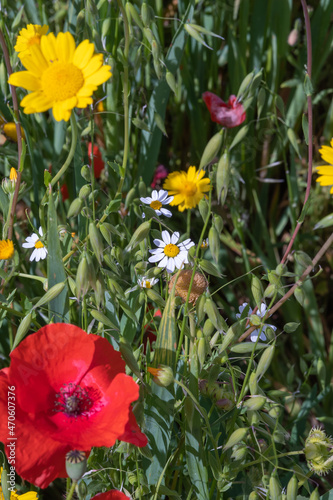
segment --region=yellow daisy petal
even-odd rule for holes
[[[48,110],[52,106],[52,102],[46,98],[46,97],[41,91],[37,91],[27,95],[22,99],[21,104],[25,109],[24,110],[25,113],[29,114],[37,112],[42,112]]]
[[[31,73],[27,71],[21,71],[23,72],[19,72],[11,74],[9,78],[8,83],[15,86],[21,86],[21,87],[31,91],[40,89],[40,82],[36,76]]]
[[[98,54],[93,56],[89,62],[82,70],[82,72],[85,78],[87,78],[92,74],[99,70],[103,62],[103,58],[102,54]]]
[[[77,102],[76,107],[81,108],[85,108],[93,103],[93,101],[92,97],[78,97],[78,98]]]
[[[48,64],[51,64],[57,60],[56,39],[55,34],[51,33],[47,36],[42,37],[40,47],[41,45],[41,50]]]
[[[333,150],[332,148],[327,146],[323,146],[319,151],[321,155],[322,159],[328,163],[333,164]]]
[[[70,63],[72,62],[75,50],[75,42],[73,36],[69,32],[63,33],[62,32],[57,36],[56,43],[56,49],[59,61],[64,62]]]
[[[107,81],[111,76],[111,67],[107,65],[106,65],[104,66],[103,66],[97,71],[86,78],[86,83],[89,85],[93,84],[94,85],[98,86]]]
[[[79,44],[75,51],[73,58],[73,64],[74,64],[81,69],[84,69],[89,62],[93,55],[94,51],[94,45],[87,40],[85,40]]]
[[[25,64],[32,65],[34,67],[38,66],[39,74],[46,70],[48,67],[48,63],[43,54],[40,45],[35,45],[31,47],[31,55],[26,57],[22,59],[22,64],[24,64],[26,68],[30,71],[31,71],[29,66],[28,68]]]
[[[333,185],[333,175],[329,176],[322,176],[317,179],[315,181],[320,183],[320,185],[325,186]]]
[[[63,120],[68,121],[70,117],[71,113],[71,110],[75,107],[77,103],[77,97],[73,97],[63,101],[59,101],[53,104],[53,108],[52,109],[55,120],[59,121]]]
[[[18,53],[20,59],[31,53],[30,50],[31,46],[35,45],[35,44],[39,45],[42,36],[46,34],[49,28],[47,25],[42,26],[38,25],[28,24],[27,28],[23,28],[20,32],[16,42],[15,49]]]
[[[324,166],[320,166],[316,167],[316,170],[318,174],[325,175],[333,175],[333,166],[331,165],[322,165]]]

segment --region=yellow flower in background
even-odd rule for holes
[[[178,205],[178,210],[182,212],[186,209],[190,209],[195,207],[210,189],[210,182],[209,178],[205,177],[205,170],[197,171],[195,166],[190,166],[187,172],[183,171],[177,171],[168,175],[162,187],[167,190],[169,195],[173,195],[174,197],[173,201],[171,201],[170,206]]]
[[[20,59],[25,56],[31,54],[30,48],[34,45],[39,45],[42,36],[46,34],[49,28],[47,24],[43,26],[30,24],[26,26],[28,27],[22,29],[19,34],[17,38],[16,44],[14,48],[18,55]]]
[[[10,174],[9,179],[15,183],[17,180],[18,175],[16,169],[12,167],[10,170]]]
[[[38,500],[38,494],[35,492],[29,492],[22,494],[18,494],[16,490],[10,492],[10,500]],[[4,500],[5,498],[3,492],[3,490],[1,484],[1,476],[3,469],[1,466],[0,471],[0,500]]]
[[[8,122],[3,125],[3,132],[7,138],[13,140],[11,141],[17,142],[17,137],[16,124],[13,122]],[[21,133],[23,138],[26,139],[25,134],[23,129],[21,125]]]
[[[316,180],[316,182],[319,182],[321,186],[332,186],[329,193],[333,194],[333,138],[330,142],[331,146],[323,146],[319,151],[323,160],[330,164],[328,165],[324,165],[316,167],[317,173],[321,175]]]
[[[13,241],[9,240],[0,240],[0,260],[7,260],[11,258],[14,254],[14,248]]]
[[[87,40],[82,41],[76,48],[74,37],[68,32],[61,32],[56,36],[52,33],[41,37],[40,45],[35,44],[30,47],[31,55],[23,58],[22,63],[27,70],[12,74],[8,80],[10,84],[22,87],[32,92],[24,97],[21,102],[26,114],[41,112],[52,109],[55,120],[59,121],[63,120],[68,121],[73,107],[84,108],[93,102],[92,95],[99,85],[107,81],[111,75],[111,67],[103,64],[103,54],[94,55],[94,45]]]

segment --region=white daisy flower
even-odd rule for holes
[[[252,342],[256,342],[259,335],[260,333],[260,340],[261,340],[265,341],[266,339],[265,332],[267,328],[268,327],[269,327],[275,331],[278,328],[273,325],[268,324],[264,324],[261,329],[255,329],[251,334],[250,338]],[[266,304],[261,304],[260,309],[256,310],[256,315],[261,318],[263,318],[267,312],[267,308]],[[239,308],[239,313],[236,314],[236,318],[238,319],[240,318],[243,311],[248,305],[247,303],[243,303]],[[249,319],[253,312],[253,308],[249,307],[248,316],[247,316]]]
[[[138,279],[138,283],[141,288],[145,288],[149,289],[156,284],[159,280],[158,278],[149,278],[143,277]]]
[[[34,249],[29,259],[31,261],[36,260],[36,263],[37,262],[46,258],[48,252],[46,248],[40,239],[40,236],[43,237],[43,232],[42,227],[39,227],[39,236],[35,233],[34,233],[26,238],[26,242],[22,244],[22,247],[27,248],[34,248]]]
[[[173,200],[174,196],[168,196],[168,192],[162,189],[159,191],[153,190],[150,197],[140,197],[140,201],[148,205],[153,209],[154,209],[157,215],[163,215],[167,217],[171,217],[172,213],[168,209],[162,208],[162,205],[167,205]]]
[[[170,273],[176,269],[181,269],[183,265],[188,263],[188,250],[195,244],[189,239],[188,239],[178,244],[176,244],[179,239],[179,232],[176,232],[171,235],[165,229],[162,233],[162,240],[156,238],[153,242],[158,248],[149,251],[153,254],[148,260],[148,261],[153,263],[158,262],[158,267],[165,268]]]

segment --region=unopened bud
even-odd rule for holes
[[[83,206],[83,201],[79,198],[77,198],[73,200],[70,206],[68,211],[67,218],[75,217],[80,213]]]
[[[89,227],[89,232],[90,242],[94,253],[100,265],[103,259],[103,251],[104,249],[100,231],[97,228],[94,222],[90,222]]]
[[[174,380],[174,377],[172,369],[168,366],[163,365],[159,365],[159,367],[157,368],[148,367],[147,370],[153,377],[154,382],[158,385],[165,387],[169,386]]]
[[[222,142],[222,134],[219,132],[212,137],[207,144],[205,148],[200,161],[199,170],[200,170],[204,167],[212,162],[217,155],[220,149]]]

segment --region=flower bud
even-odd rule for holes
[[[77,198],[73,200],[70,206],[67,214],[67,218],[76,217],[80,212],[83,206],[83,201],[79,198]]]
[[[87,280],[88,270],[88,264],[87,260],[86,253],[83,253],[77,270],[75,283],[77,296],[78,299],[86,294],[89,288],[89,280]]]
[[[158,385],[165,387],[169,386],[174,380],[174,377],[172,369],[168,366],[163,365],[159,365],[159,367],[157,368],[148,367],[147,370],[153,377],[154,382]]]
[[[127,15],[131,15],[130,16],[141,30],[143,30],[144,26],[138,13],[135,7],[131,2],[127,2],[125,6],[127,14]]]
[[[146,2],[143,2],[141,6],[141,16],[144,26],[147,27],[150,25],[153,20],[153,18],[151,14],[150,8],[147,4]]]
[[[90,242],[94,253],[100,265],[103,259],[103,251],[104,249],[102,240],[100,232],[97,228],[94,222],[90,222],[89,227],[89,232]]]
[[[243,428],[239,428],[232,433],[227,442],[223,448],[223,451],[225,451],[230,448],[231,448],[237,444],[245,438],[248,432],[248,427],[241,427]]]
[[[200,161],[199,170],[200,170],[207,165],[212,162],[217,155],[220,149],[222,142],[222,133],[219,132],[212,137],[207,144],[205,148]]]
[[[298,485],[298,481],[295,475],[293,475],[291,479],[289,481],[287,487],[287,500],[295,500],[297,499]]]
[[[333,467],[333,441],[331,437],[326,436],[325,432],[320,429],[313,428],[310,432],[308,437],[305,442],[305,450],[304,448],[305,455],[309,469],[319,475],[324,475],[330,471]]]
[[[91,192],[91,186],[87,184],[87,185],[82,186],[79,192],[79,196],[80,200],[83,200],[88,197]]]
[[[254,298],[256,304],[259,309],[260,307],[262,302],[263,294],[263,288],[260,280],[254,275],[252,275],[251,286],[251,291]]]
[[[218,263],[219,257],[220,243],[219,234],[216,229],[215,227],[211,227],[208,234],[209,245],[211,253],[215,262]]]
[[[230,180],[230,170],[231,170],[229,158],[229,154],[225,152],[221,157],[218,164],[216,175],[216,185],[218,202],[224,205],[228,191],[228,188]]]
[[[272,500],[281,500],[282,490],[282,489],[277,477],[274,475],[273,474],[270,478],[269,483],[269,491],[270,497],[268,497]]]
[[[91,178],[91,167],[87,166],[89,165],[84,165],[81,169],[81,176],[88,182],[90,182]]]
[[[87,461],[86,457],[85,452],[76,450],[72,450],[66,454],[66,471],[68,475],[73,481],[77,482],[83,475],[86,471],[87,467]]]

